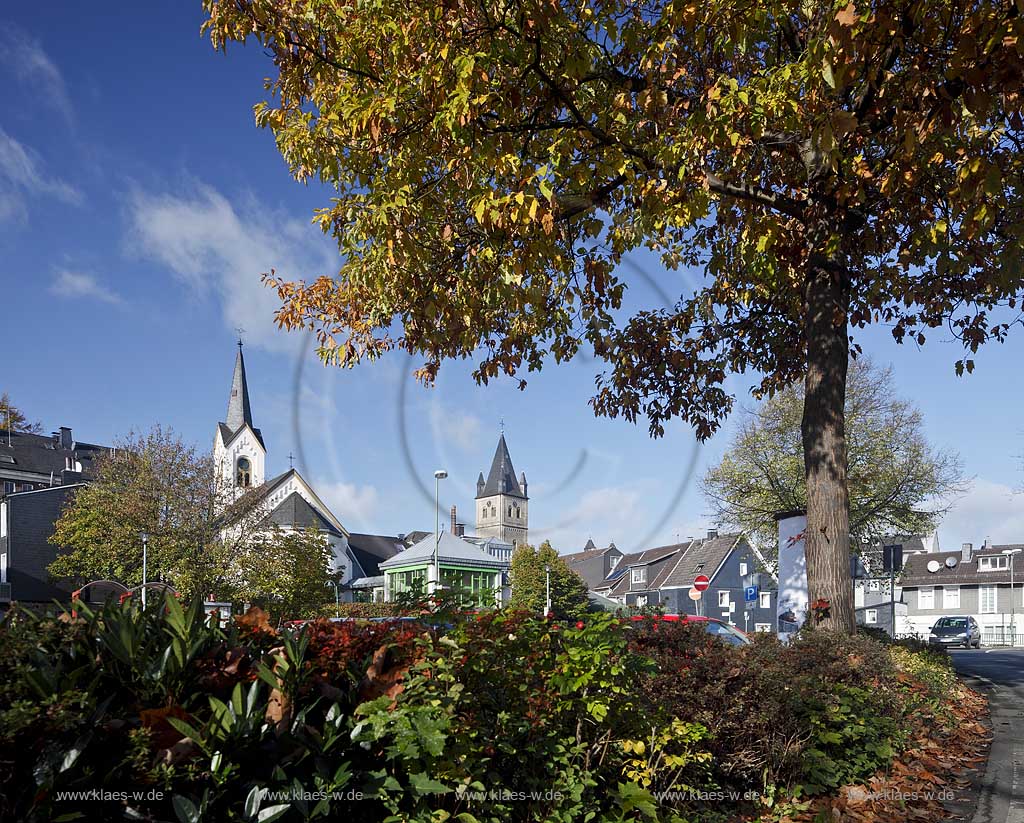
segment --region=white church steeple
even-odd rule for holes
[[[214,459],[220,482],[227,488],[243,489],[261,485],[265,478],[266,449],[260,431],[253,424],[241,339],[239,341],[227,411],[226,422],[218,423],[214,445]]]

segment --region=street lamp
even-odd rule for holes
[[[336,615],[339,619],[341,617],[340,612],[340,596],[338,584],[335,580],[328,580],[326,584],[333,587],[334,589],[336,601]]]
[[[143,548],[142,593],[142,602],[143,610],[145,610],[147,602],[147,572],[148,550],[148,534],[144,531],[140,534]]]
[[[1009,557],[1010,577],[1010,582],[1011,588],[1010,592],[1011,614],[1011,646],[1016,646],[1015,613],[1015,599],[1014,566],[1014,555],[1021,553],[1021,548],[1004,550],[1000,553]]]
[[[546,597],[545,618],[551,614],[551,604],[550,581],[550,577],[551,567],[547,563],[545,566],[546,580]]]
[[[439,481],[448,478],[448,472],[442,469],[434,472],[435,482],[435,542],[433,562],[434,568],[434,592],[440,587],[439,560],[438,558],[440,536],[439,497]]]

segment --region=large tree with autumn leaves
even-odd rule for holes
[[[283,303],[277,319],[284,328],[315,328],[324,360],[347,366],[397,347],[424,357],[420,377],[430,381],[445,358],[476,358],[475,378],[483,382],[570,358],[585,344],[606,362],[592,404],[598,414],[647,419],[655,436],[676,416],[707,438],[734,404],[722,383],[729,372],[750,372],[761,395],[802,379],[806,397],[802,426],[807,492],[809,595],[832,602],[828,626],[853,627],[843,407],[848,356],[857,351],[856,332],[873,323],[887,323],[897,341],[923,342],[931,331],[948,325],[967,347],[955,368],[972,370],[971,351],[1010,330],[1021,294],[1021,89],[1024,22],[1015,1],[905,0],[890,3],[759,0],[486,0],[204,0],[213,45],[256,39],[273,57],[267,100],[256,106],[256,124],[271,129],[296,179],[325,181],[335,194],[315,218],[339,242],[339,272],[298,283],[270,274]],[[666,266],[700,270],[705,282],[669,308],[619,313],[630,278],[617,264],[640,246],[656,251]]]

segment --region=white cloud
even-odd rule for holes
[[[482,421],[474,414],[446,406],[435,398],[430,406],[430,418],[434,436],[441,451],[449,444],[464,452],[471,453],[479,453],[481,448]]]
[[[42,168],[42,162],[37,153],[13,138],[0,127],[0,221],[11,219],[24,219],[27,214],[27,200],[32,197],[50,197],[66,203],[77,204],[82,201],[82,194],[71,185],[57,178],[47,175]]]
[[[273,213],[252,199],[238,206],[211,187],[201,184],[181,195],[134,192],[129,201],[130,236],[127,244],[138,253],[164,264],[199,297],[213,290],[222,300],[225,327],[246,329],[246,342],[291,351],[299,338],[276,329],[272,316],[280,304],[275,292],[262,284],[261,275],[274,269],[282,277],[307,280],[326,271],[334,263],[328,243],[311,225]]]
[[[651,546],[634,546],[631,541],[639,539],[645,531],[644,527],[647,517],[641,502],[642,496],[638,490],[625,487],[604,487],[589,490],[573,505],[565,510],[554,509],[554,522],[544,520],[542,511],[551,505],[539,509],[535,504],[530,511],[530,542],[536,545],[548,539],[562,554],[579,551],[589,538],[602,547],[613,541],[624,552],[636,551]]]
[[[995,543],[1015,543],[1024,542],[1024,495],[1014,493],[1014,489],[1003,484],[979,478],[974,480],[966,494],[956,502],[953,509],[946,515],[939,527],[940,547],[945,550],[957,549],[963,542],[970,542],[977,546],[988,537]]]
[[[64,269],[58,271],[57,275],[49,290],[53,294],[61,298],[74,299],[94,299],[114,305],[124,305],[124,300],[120,295],[99,283],[93,276]]]
[[[9,22],[0,22],[0,37],[5,45],[0,51],[0,62],[33,94],[33,99],[48,104],[61,113],[69,122],[73,121],[73,108],[61,72],[46,53],[39,42],[21,28]]]
[[[368,523],[377,511],[379,503],[379,493],[373,485],[360,486],[355,484],[342,482],[325,483],[317,482],[312,485],[317,493],[335,515],[347,529],[354,531]]]

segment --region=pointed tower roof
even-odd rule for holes
[[[514,469],[503,433],[500,437],[487,479],[482,489],[478,488],[477,498],[501,494],[527,499],[525,494],[516,477]]]
[[[226,422],[221,424],[222,438],[226,444],[246,424],[255,433],[261,444],[263,443],[261,433],[253,424],[241,341],[239,340],[227,412]]]
[[[226,424],[231,428],[233,432],[241,428],[244,423],[253,426],[241,341],[239,343],[235,364],[226,420]]]

